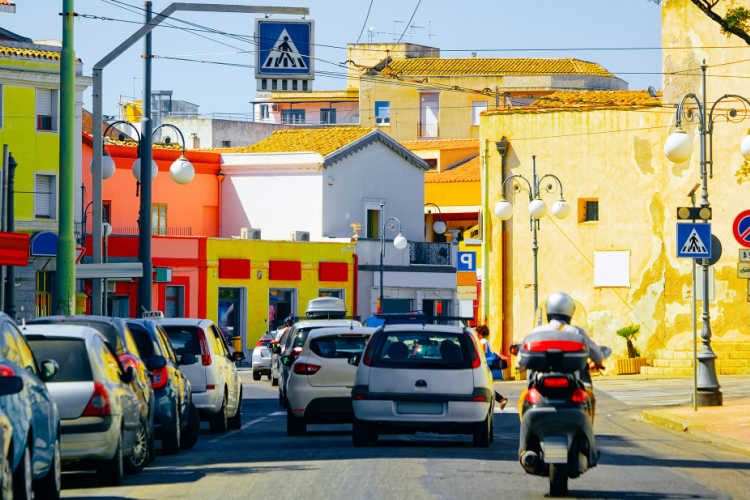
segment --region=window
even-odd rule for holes
[[[320,110],[321,118],[321,124],[336,124],[336,109],[332,108],[328,108]]]
[[[53,131],[57,130],[57,115],[58,91],[47,89],[36,89],[36,104],[37,130],[42,131]]]
[[[344,289],[319,289],[318,297],[333,297],[341,299],[344,299]]]
[[[157,235],[167,235],[167,204],[152,204],[152,234]]]
[[[487,102],[483,101],[472,101],[472,107],[471,111],[472,115],[472,126],[480,126],[480,116],[481,112],[486,111],[488,107]]]
[[[296,110],[289,109],[285,110],[282,110],[282,122],[287,124],[291,123],[295,124],[304,123],[305,121],[305,110]]]
[[[262,90],[267,90],[268,86],[268,80],[266,79],[262,79],[261,82],[261,86]]]
[[[80,382],[93,380],[93,376],[88,352],[84,341],[79,339],[67,338],[58,339],[41,337],[29,339],[29,343],[36,357],[41,360],[52,359],[58,362],[59,370],[55,377],[55,382]]]
[[[35,176],[35,187],[34,191],[35,205],[35,217],[41,218],[54,219],[56,216],[56,190],[57,186],[56,179],[56,175],[52,174],[41,174],[37,173]]]
[[[110,223],[111,225],[111,207],[112,201],[110,200],[105,200],[103,201],[102,210],[102,218],[103,222]]]
[[[303,80],[302,83],[302,90],[306,92],[307,90],[308,92],[308,82],[307,80]]]
[[[184,286],[166,286],[165,289],[165,312],[164,310],[165,317],[184,317]]]
[[[629,264],[630,260],[630,250],[622,251],[594,251],[594,287],[630,287],[630,268]]]
[[[420,94],[420,137],[438,137],[439,97],[439,93],[433,92],[424,92]]]
[[[267,104],[261,104],[260,107],[260,120],[267,119],[270,117],[269,109],[269,105]]]
[[[367,238],[375,239],[379,237],[380,217],[380,209],[367,209]]]
[[[221,143],[223,145],[221,146],[226,148],[231,147],[231,140],[222,140]]]
[[[292,90],[297,91],[298,89],[298,82],[295,78],[295,80],[292,80]]]
[[[376,336],[371,342],[372,360],[372,366],[377,367],[406,368],[411,369],[463,369],[470,368],[473,360],[477,354],[471,339],[470,335],[444,332],[431,332],[427,330],[418,332],[410,331],[402,332],[392,331],[385,335]]]
[[[274,79],[272,79],[272,90],[277,90],[278,84],[278,80]]]
[[[375,117],[376,125],[390,125],[390,102],[386,101],[375,101]]]
[[[282,90],[286,91],[287,89],[288,91],[288,80],[284,79],[283,81],[282,79]]]
[[[3,124],[3,114],[2,109],[3,111],[4,94],[3,90],[4,88],[1,84],[0,87],[0,128],[2,128]]]
[[[583,198],[578,200],[578,222],[592,222],[599,221],[599,210],[598,199],[594,198]]]
[[[433,170],[437,168],[437,159],[424,159],[424,160],[427,164],[430,170]]]
[[[330,336],[320,337],[311,341],[310,345],[310,349],[317,355],[324,358],[330,358],[345,359],[363,352],[369,336],[367,335],[349,335]]]

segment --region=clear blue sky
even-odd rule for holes
[[[661,50],[625,50],[483,51],[489,49],[659,47],[661,43],[660,8],[647,0],[528,0],[524,1],[478,0],[459,2],[452,0],[423,0],[411,24],[425,28],[414,28],[403,40],[439,47],[444,57],[469,57],[472,50],[478,50],[481,57],[575,57],[599,63],[628,82],[631,89],[660,88]],[[172,89],[175,97],[199,104],[201,113],[249,112],[248,101],[254,97],[256,87],[253,69],[166,60],[154,60],[153,90]],[[224,3],[243,3],[260,5],[308,6],[316,23],[316,43],[342,47],[358,38],[370,0],[288,0],[277,2],[266,0],[224,0]],[[248,42],[217,35],[207,35],[237,48],[230,47],[172,28],[158,28],[153,38],[154,54],[254,65],[253,46]],[[61,0],[16,0],[17,14],[0,14],[1,27],[34,39],[61,39]],[[92,65],[138,28],[137,24],[76,17],[75,52],[83,60],[85,74],[90,75]],[[119,96],[141,96],[143,67],[140,56],[143,46],[140,42],[107,67],[104,73],[104,114],[115,114]],[[375,0],[367,27],[374,27],[374,41],[393,41],[393,32],[402,30],[417,0]],[[204,13],[179,13],[177,17],[232,33],[253,36],[254,17],[250,15]],[[125,10],[108,0],[76,0],[76,12],[131,21],[142,21],[142,14]],[[345,50],[317,45],[315,57],[341,64],[346,58]],[[318,77],[313,84],[315,89],[344,88],[344,78]],[[317,60],[316,69],[344,73],[341,68]],[[171,0],[154,0],[154,11],[164,9]],[[121,0],[137,11],[142,8],[143,1]],[[84,105],[91,109],[91,89],[84,95]],[[449,52],[445,49],[466,49],[466,52]],[[366,31],[362,41],[369,40]]]

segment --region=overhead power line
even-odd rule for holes
[[[413,20],[420,5],[422,0],[418,0],[407,23],[406,24],[403,31],[398,39],[396,43],[400,43],[409,28],[410,27]]]
[[[370,0],[369,6],[361,29],[359,34],[357,38],[357,42],[358,44],[360,40],[368,22],[371,11],[374,1],[375,0]]]

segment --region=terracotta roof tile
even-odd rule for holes
[[[60,52],[42,50],[28,49],[16,47],[0,46],[0,57],[5,56],[11,56],[35,59],[60,60]]]
[[[657,97],[652,97],[647,90],[615,90],[611,91],[597,90],[583,90],[581,91],[559,91],[548,94],[537,99],[529,105],[525,106],[491,109],[481,114],[486,115],[522,113],[534,113],[538,112],[571,110],[578,111],[600,109],[630,109],[648,107],[657,107],[662,105],[661,91]]]
[[[316,152],[325,157],[329,154],[372,132],[375,128],[367,128],[355,126],[343,126],[339,127],[332,127],[312,129],[305,128],[277,130],[269,137],[251,146],[231,148],[217,148],[212,151],[226,153],[263,153],[286,152]]]
[[[425,183],[446,183],[469,182],[480,182],[480,156],[476,156],[466,162],[454,168],[440,172],[434,171],[425,172]]]
[[[478,139],[455,139],[451,140],[428,140],[402,141],[402,145],[408,149],[414,151],[437,150],[466,149],[474,149],[479,150],[479,143]]]
[[[15,13],[16,9],[16,7],[15,3],[10,0],[0,0],[0,12],[4,12]]]
[[[383,71],[383,74],[417,76],[449,76],[472,75],[534,75],[567,74],[602,76],[614,76],[599,64],[571,58],[557,59],[527,58],[405,58],[391,61]]]

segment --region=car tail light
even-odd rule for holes
[[[584,403],[588,396],[585,390],[580,388],[577,388],[573,393],[571,397],[571,401],[577,403]]]
[[[209,384],[210,385],[206,385],[206,389],[209,390],[213,390],[217,387],[215,385]]]
[[[355,394],[354,397],[355,400],[367,400],[367,395],[365,394]]]
[[[82,415],[83,416],[107,416],[111,415],[111,411],[108,393],[104,386],[98,382],[94,382],[94,391]]]
[[[318,372],[321,367],[319,365],[315,365],[306,363],[295,363],[293,366],[293,370],[295,374],[304,375],[312,375]]]
[[[0,377],[10,377],[15,376],[15,373],[12,367],[1,365],[0,366]]]
[[[165,366],[161,368],[152,372],[152,389],[160,389],[166,386],[168,378],[168,374],[167,367]]]
[[[569,386],[569,382],[567,378],[561,377],[551,377],[543,379],[543,386],[546,388],[565,388]]]
[[[208,366],[212,364],[212,360],[210,351],[205,333],[201,330],[199,333],[199,340],[201,348],[201,360],[203,366]]]
[[[373,345],[375,344],[375,341],[372,337],[367,344],[362,357],[362,363],[368,366],[372,366],[372,352],[374,349]]]
[[[472,341],[474,348],[474,356],[472,362],[472,368],[479,368],[481,364],[481,357],[479,347],[475,338],[472,334],[467,332]]]
[[[487,401],[487,397],[483,395],[479,395],[481,396],[475,396],[473,397],[473,401],[478,402],[485,402]]]
[[[542,396],[536,388],[532,387],[526,392],[525,399],[528,403],[532,404],[536,404],[542,402]]]

